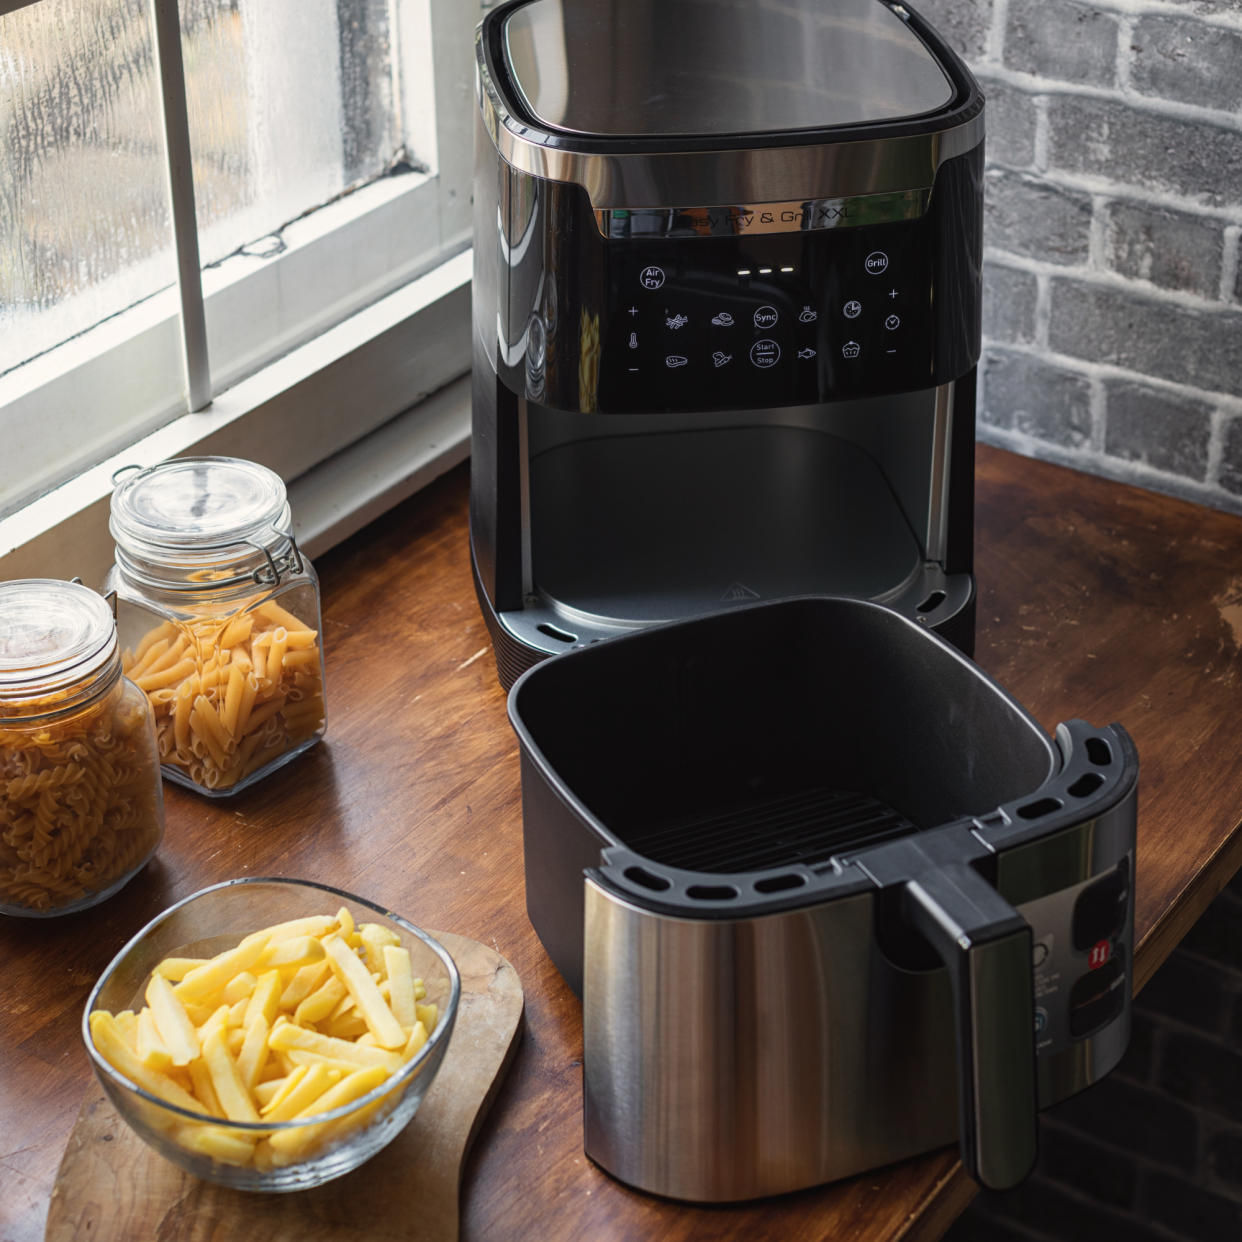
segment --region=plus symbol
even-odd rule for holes
[[[898,291],[894,288],[889,291],[888,295],[891,299],[895,299],[898,295]]]
[[[628,311],[631,316],[635,316],[638,312],[638,308],[635,306],[631,306]]]

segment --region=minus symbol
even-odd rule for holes
[[[891,354],[892,353],[898,352],[894,349],[889,349],[884,352]]]
[[[639,368],[635,367],[628,368],[628,372],[635,372],[639,371]],[[894,352],[893,350],[888,352]]]

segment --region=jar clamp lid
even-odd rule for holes
[[[253,581],[265,586],[275,584],[286,567],[301,573],[302,563],[293,535],[285,485],[278,475],[257,463],[229,457],[194,457],[169,460],[119,480],[112,498],[110,528],[116,543],[118,561],[127,574],[167,587],[191,589]]]
[[[69,707],[76,697],[64,692],[94,680],[115,658],[117,643],[114,619],[108,603],[100,595],[79,583],[48,579],[19,579],[0,583],[0,704],[19,704],[58,695],[57,708]]]

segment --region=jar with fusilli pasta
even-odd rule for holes
[[[155,853],[163,834],[163,800],[151,709],[144,693],[123,675],[114,618],[106,600],[81,584],[47,579],[23,579],[0,583],[0,913],[34,917],[64,914],[99,903],[123,886]]]
[[[104,589],[115,592],[125,672],[147,696],[155,717],[158,752],[166,778],[213,797],[235,794],[271,773],[322,738],[326,724],[319,586],[314,569],[296,546],[285,486],[276,474],[257,463],[225,457],[177,458],[129,475],[117,483],[112,499],[110,527],[115,541],[115,562]]]

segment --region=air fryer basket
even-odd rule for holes
[[[1034,1162],[1036,1091],[1031,926],[994,887],[999,853],[1106,815],[1119,824],[1111,848],[1132,849],[1136,756],[1120,726],[1062,725],[1055,745],[1024,710],[961,652],[891,609],[857,599],[814,597],[744,606],[607,641],[536,665],[513,686],[508,709],[521,744],[527,909],[533,925],[566,980],[582,995],[584,944],[606,905],[658,920],[733,921],[808,908],[866,893],[876,900],[875,929],[884,953],[918,971],[941,961],[952,983],[957,1044],[959,1134],[965,1164],[987,1186],[1013,1185]],[[583,996],[590,1045],[592,1001],[615,1013],[597,977]],[[622,1172],[624,1179],[679,1196],[672,1184]],[[711,1197],[701,1183],[686,1183],[685,1197]],[[595,1109],[588,1063],[587,1136]]]
[[[703,884],[718,887],[721,875],[770,870],[775,884],[781,868],[831,868],[830,860],[900,836],[986,811],[1038,788],[1059,765],[1053,743],[1023,709],[960,653],[886,608],[854,599],[818,597],[742,607],[620,639],[537,665],[512,691],[509,711],[523,745],[524,763],[534,764],[544,779],[524,779],[527,905],[533,923],[562,973],[580,991],[582,873],[598,864],[601,848],[622,846],[650,861],[702,875]]]

